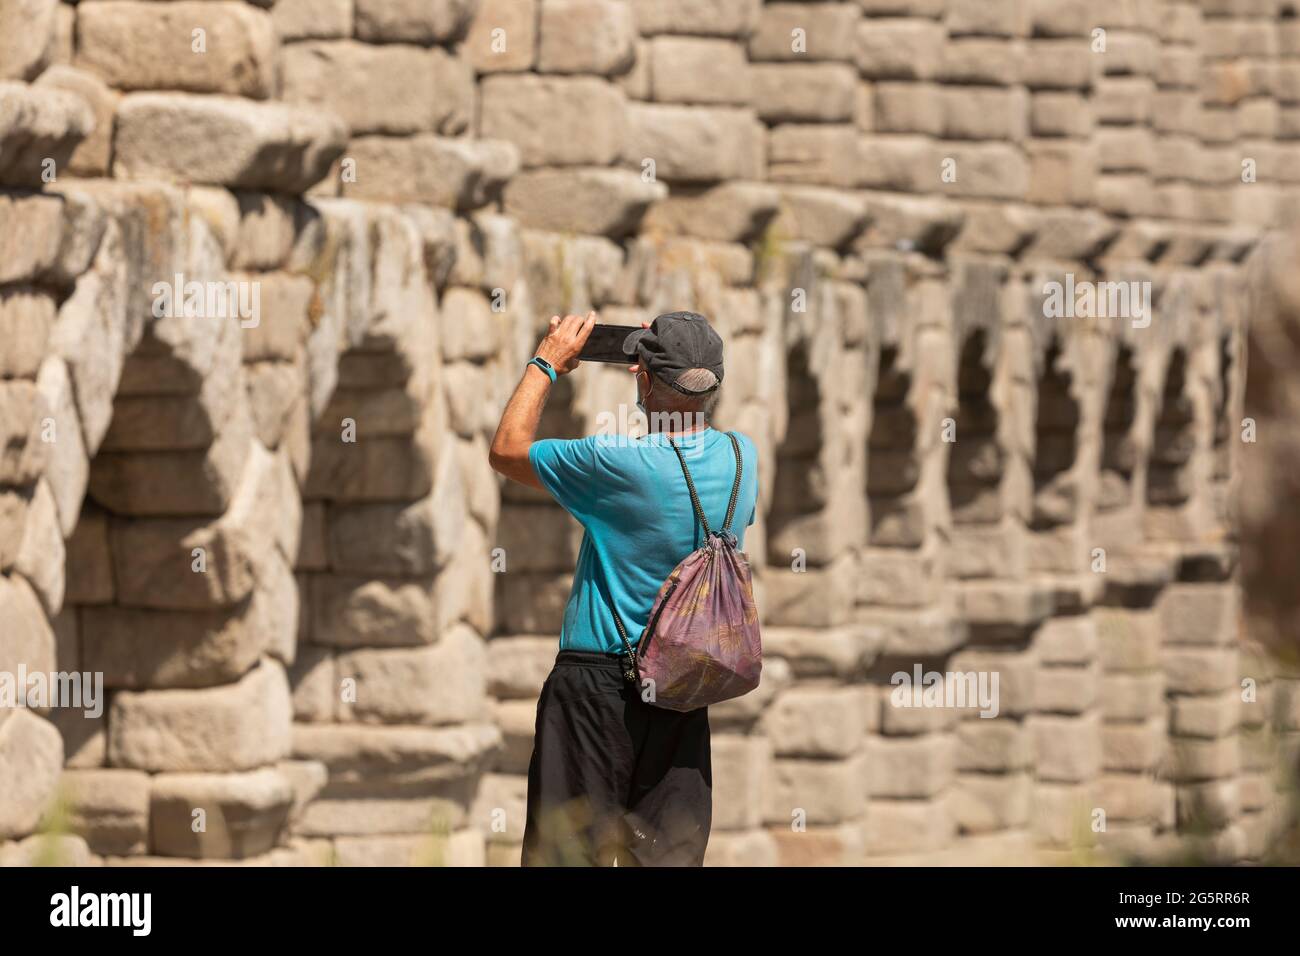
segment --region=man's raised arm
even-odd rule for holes
[[[489,463],[494,470],[508,478],[539,489],[543,487],[529,460],[529,449],[534,440],[541,414],[551,387],[556,377],[574,370],[580,364],[577,357],[586,343],[596,319],[595,312],[589,312],[585,319],[575,315],[551,317],[549,332],[539,345],[534,358],[525,366],[524,374],[504,410],[489,453]]]

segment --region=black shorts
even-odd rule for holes
[[[523,866],[701,866],[711,826],[710,734],[706,707],[684,714],[646,704],[623,676],[619,656],[567,650],[561,651],[542,689],[538,705],[534,746],[528,773],[527,815],[522,858]]]

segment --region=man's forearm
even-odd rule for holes
[[[541,414],[552,385],[549,376],[534,364],[526,366],[522,377],[505,408],[493,441],[489,456],[490,464],[495,470],[508,478],[536,488],[542,487],[529,461],[529,447],[535,438]]]

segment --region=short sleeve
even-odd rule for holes
[[[581,522],[593,513],[595,504],[596,474],[595,436],[577,440],[546,439],[533,442],[529,449],[530,462],[540,482],[567,511]]]

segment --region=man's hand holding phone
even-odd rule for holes
[[[552,316],[549,331],[537,348],[535,355],[549,363],[557,375],[571,372],[580,365],[579,356],[596,322],[596,315],[593,310],[584,318],[576,315]]]

